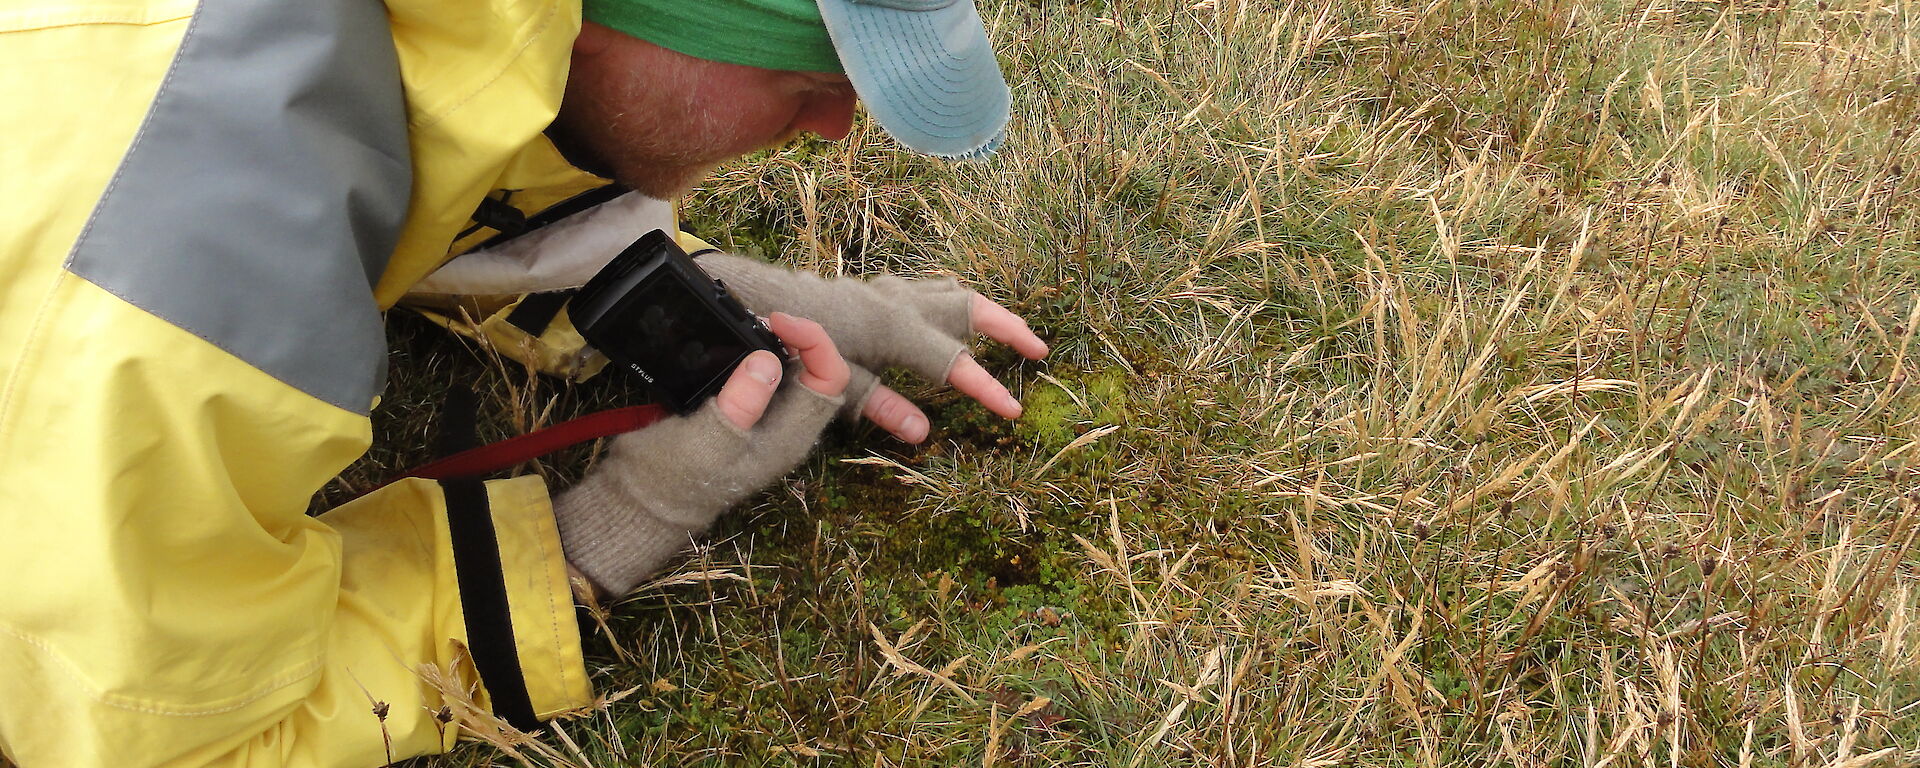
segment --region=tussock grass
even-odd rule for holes
[[[870,125],[844,145],[802,144],[732,165],[692,202],[691,222],[717,243],[828,272],[952,273],[1030,316],[1057,348],[1043,366],[989,353],[1030,407],[1023,423],[1005,427],[952,395],[903,383],[936,411],[934,443],[909,451],[869,429],[838,429],[811,465],[724,522],[711,545],[609,617],[592,647],[595,681],[627,696],[558,726],[520,753],[529,765],[1432,766],[1920,766],[1920,347],[1916,12],[1907,1],[1180,2],[1127,3],[983,2],[1016,88],[1015,135],[998,161],[956,168],[895,153]],[[608,385],[566,390],[495,368],[404,323],[396,374],[421,403],[451,376],[490,386],[505,431],[620,398]],[[400,395],[380,428],[417,444],[424,411]],[[503,759],[477,746],[424,765],[478,765]],[[542,471],[577,473],[583,453]]]

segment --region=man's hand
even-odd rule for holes
[[[970,329],[1007,345],[1029,360],[1040,360],[1048,354],[1049,348],[1030,328],[1024,320],[1006,308],[975,292],[970,291]],[[909,400],[892,389],[876,383],[860,407],[863,416],[902,440],[917,443],[925,439],[929,431],[929,422],[924,412]],[[1019,418],[1023,407],[1003,385],[969,354],[963,352],[953,363],[945,380],[956,389],[972,397],[994,413],[1009,419]]]
[[[773,331],[798,355],[801,365],[799,384],[818,394],[829,397],[840,396],[847,387],[850,375],[849,365],[838,353],[824,329],[813,321],[776,313],[767,319]],[[736,368],[715,398],[714,406],[741,430],[752,429],[760,419],[777,390],[783,373],[780,360],[770,352],[756,350]]]
[[[782,364],[769,352],[758,352],[744,360],[714,399],[689,415],[671,417],[618,438],[584,479],[555,500],[555,515],[567,561],[604,595],[621,595],[633,589],[728,508],[792,470],[812,448],[820,432],[842,406],[851,371],[820,324],[777,313],[769,319],[774,332],[798,354],[799,364],[787,368],[798,384],[781,387]]]
[[[929,380],[947,382],[1002,417],[1017,418],[1022,411],[1019,402],[965,350],[976,333],[1007,344],[1029,359],[1043,359],[1049,347],[1016,314],[951,280],[907,280],[887,275],[864,281],[852,278],[825,279],[811,273],[789,270],[752,259],[717,252],[701,255],[696,263],[723,282],[755,312],[785,312],[817,320],[852,365],[843,416],[863,416],[901,439],[920,443],[930,431],[927,416],[904,396],[879,384],[875,372],[890,367],[906,367]]]

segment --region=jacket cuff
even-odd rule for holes
[[[587,679],[570,583],[546,487],[537,475],[485,482],[475,479],[440,481],[447,508],[447,523],[467,645],[493,713],[522,730],[537,730],[539,721],[589,705],[592,694]]]

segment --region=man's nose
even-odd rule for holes
[[[830,141],[842,140],[850,133],[856,96],[850,87],[820,90],[809,94],[796,115],[791,127],[794,132],[810,132]]]

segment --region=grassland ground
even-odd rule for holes
[[[930,445],[913,450],[868,427],[837,427],[804,469],[724,520],[708,544],[604,620],[589,648],[604,705],[533,735],[504,734],[420,765],[1277,766],[1920,766],[1920,216],[1920,5],[1906,0],[1711,0],[981,2],[1017,96],[1011,143],[992,163],[951,166],[902,154],[866,123],[845,144],[803,143],[728,166],[688,203],[688,222],[721,246],[829,273],[952,274],[1029,316],[1057,350],[1043,365],[987,352],[1029,407],[1019,424],[1002,424],[948,392],[902,381],[936,416]],[[481,386],[496,437],[632,396],[613,382],[567,387],[500,365],[416,321],[395,316],[394,387],[377,421],[381,444],[333,493],[420,458],[439,391],[455,380]],[[537,469],[564,483],[589,457],[581,449]]]

